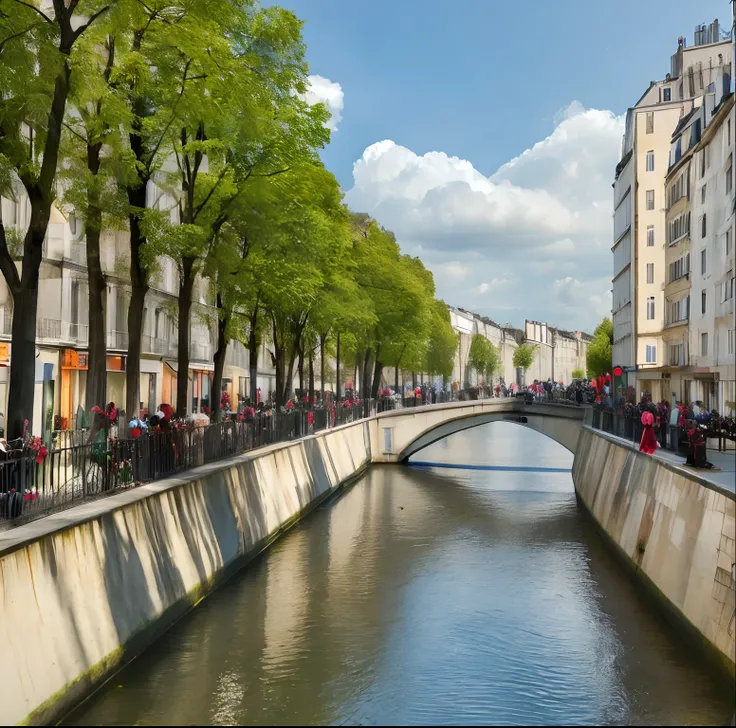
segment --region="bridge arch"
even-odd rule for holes
[[[555,441],[574,454],[583,422],[584,409],[566,405],[525,404],[509,399],[505,400],[483,400],[475,402],[462,402],[428,406],[382,413],[376,417],[376,425],[372,445],[372,458],[374,462],[403,462],[420,450],[452,434],[493,422],[506,421],[534,430]]]

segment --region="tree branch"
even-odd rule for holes
[[[20,288],[20,280],[17,268],[8,248],[5,227],[1,219],[0,222],[0,268],[13,297],[15,303],[15,296]]]
[[[88,142],[87,138],[78,132],[65,121],[62,122],[64,127],[82,141],[86,145]]]
[[[31,4],[22,0],[12,0],[15,2],[28,8],[29,8],[38,14],[48,23],[53,24],[53,22],[43,11]]]
[[[161,135],[149,157],[149,160],[146,166],[150,171],[150,166],[154,159],[163,140],[176,117],[176,110],[185,90],[185,86],[187,79],[187,72],[193,60],[188,59],[185,65],[181,88],[172,109],[171,119],[167,123]]]
[[[7,43],[26,34],[38,25],[38,23],[33,23],[27,28],[4,39],[0,43],[0,52],[1,52],[6,43]]]
[[[111,6],[105,6],[91,16],[87,23],[79,27],[73,34],[73,40],[76,41],[98,18],[109,10]]]

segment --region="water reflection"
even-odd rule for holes
[[[591,523],[578,511],[569,474],[378,467],[337,500],[320,509],[178,625],[152,649],[121,673],[99,697],[73,716],[74,723],[283,724],[525,724],[728,723],[734,700],[661,622],[605,550]],[[423,459],[507,465],[535,463],[550,467],[570,467],[572,457],[559,446],[537,434],[510,424],[496,424],[452,436],[417,455]]]

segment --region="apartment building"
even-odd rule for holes
[[[572,381],[572,374],[575,369],[586,370],[587,346],[593,336],[580,332],[570,332],[548,326],[545,322],[526,320],[523,331],[507,325],[502,326],[488,318],[462,309],[450,308],[452,326],[458,334],[459,340],[452,380],[462,386],[470,386],[479,383],[478,374],[467,364],[473,335],[480,334],[489,340],[499,351],[501,364],[493,379],[494,383],[502,378],[506,384],[529,384],[535,380],[544,381],[550,379],[568,384]],[[531,367],[525,372],[516,369],[513,363],[514,354],[519,345],[527,343],[538,347]]]
[[[667,290],[670,266],[677,251],[668,250],[669,224],[680,231],[687,222],[683,210],[688,201],[685,193],[670,204],[666,196],[672,136],[676,129],[693,129],[696,108],[702,105],[705,92],[726,74],[730,76],[732,57],[732,40],[722,40],[718,20],[708,26],[697,26],[694,46],[688,48],[684,38],[679,38],[676,53],[671,57],[670,70],[664,80],[652,82],[639,100],[627,112],[621,157],[615,171],[613,191],[614,223],[612,294],[612,315],[614,331],[613,364],[625,369],[623,385],[634,385],[639,395],[646,390],[654,398],[670,397],[670,385],[661,376],[676,343],[678,322],[670,319],[681,314],[669,304],[688,295],[683,291],[690,279],[679,276]],[[686,184],[688,159],[678,158],[678,173]],[[687,252],[688,239],[684,234],[678,235],[679,250]]]
[[[55,207],[52,212],[43,252],[36,332],[37,346],[33,423],[34,433],[39,434],[57,424],[64,428],[74,428],[77,410],[85,403],[89,312],[85,238],[83,226],[73,212]],[[175,260],[161,257],[153,274],[145,303],[140,368],[140,404],[142,409],[155,410],[163,401],[176,406],[178,316],[177,301],[179,282]],[[107,401],[125,403],[125,377],[128,342],[127,314],[130,297],[130,251],[127,231],[107,230],[101,237],[101,260],[106,279]],[[198,278],[194,287],[190,332],[190,358],[187,412],[199,412],[212,404],[211,384],[216,333],[216,315],[207,281]],[[4,280],[0,277],[0,413],[5,413],[7,404],[13,302]],[[248,394],[250,374],[247,349],[239,342],[230,342],[222,384],[234,402],[242,401]],[[0,198],[2,219],[12,241],[20,242],[29,220],[30,206],[21,189],[15,189],[15,199]],[[259,352],[257,384],[265,400],[274,386],[275,374],[265,341]],[[147,204],[162,209],[175,209],[173,202],[162,190],[150,183]]]

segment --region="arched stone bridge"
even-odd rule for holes
[[[389,411],[377,415],[371,426],[371,450],[373,462],[393,463],[406,461],[410,456],[427,446],[457,432],[492,422],[505,421],[533,429],[553,439],[574,454],[584,419],[585,409],[571,405],[551,404],[526,404],[517,399],[490,399],[475,401],[432,405]]]

